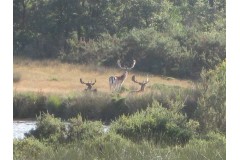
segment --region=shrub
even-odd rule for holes
[[[42,156],[43,153],[47,151],[48,152],[53,152],[53,151],[51,147],[47,147],[46,145],[42,143],[38,140],[34,138],[26,138],[22,140],[14,140],[13,145],[13,159],[16,160],[33,159],[37,159]]]
[[[81,116],[79,115],[75,118],[73,118],[69,120],[68,130],[68,134],[67,137],[69,141],[75,141],[84,140],[93,139],[97,137],[102,135],[104,131],[103,128],[103,124],[99,121],[92,122],[90,121],[83,121]]]
[[[66,132],[66,128],[64,123],[59,118],[55,118],[54,115],[50,115],[49,113],[44,113],[37,117],[36,129],[35,130],[31,130],[27,135],[27,137],[32,136],[40,140],[47,140],[51,142],[63,142],[65,138]]]
[[[224,61],[216,67],[215,70],[208,70],[210,71],[203,70],[201,76],[203,81],[199,84],[199,88],[201,95],[198,101],[197,109],[195,115],[197,119],[200,123],[200,131],[204,132],[209,131],[220,131],[225,133],[226,131],[226,62]]]
[[[194,134],[198,126],[198,122],[191,120],[188,121],[186,116],[184,116],[180,113],[176,111],[172,110],[172,111],[162,107],[156,100],[145,111],[138,112],[128,117],[122,115],[118,120],[114,122],[111,128],[117,133],[122,135],[135,141],[143,140],[145,139],[154,141],[156,143],[163,142],[161,143],[173,144],[180,143],[180,144],[188,142],[189,140]]]
[[[172,150],[173,155],[174,155],[175,159],[202,159],[203,157],[207,159],[215,160],[222,159],[226,159],[226,140],[224,136],[215,133],[211,135],[211,139],[208,140],[204,139],[194,139],[190,140],[188,144],[187,144],[183,147],[176,147],[176,148]]]
[[[190,48],[191,47],[194,52],[193,53],[195,56],[193,60],[192,72],[194,73],[196,70],[200,75],[202,68],[208,69],[206,70],[213,69],[214,69],[216,65],[217,65],[226,58],[226,51],[225,46],[226,48],[225,42],[226,44],[225,32],[213,31],[210,32],[197,32],[192,35],[191,42],[190,40],[188,44]]]

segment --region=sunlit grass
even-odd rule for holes
[[[85,81],[92,81],[96,79],[97,83],[93,86],[99,91],[104,92],[110,92],[109,87],[108,81],[108,77],[112,75],[121,75],[123,71],[117,68],[112,68],[100,67],[92,65],[85,65],[75,64],[63,63],[57,60],[34,60],[19,58],[14,58],[14,62],[13,66],[14,68],[14,72],[21,72],[21,82],[13,84],[14,90],[19,92],[26,91],[38,91],[45,92],[60,93],[64,94],[72,92],[79,92],[85,90],[86,86],[80,83],[79,79],[81,78]],[[167,85],[184,87],[185,88],[192,87],[192,82],[187,80],[180,80],[172,78],[167,78],[146,73],[135,72],[134,70],[129,73],[128,77],[124,83],[124,87],[130,90],[141,87],[131,81],[131,78],[134,73],[137,77],[138,81],[146,80],[146,76],[148,75],[150,82],[148,86],[155,84],[163,84]]]
[[[13,72],[13,83],[16,83],[20,81],[21,79],[21,74],[18,72]]]

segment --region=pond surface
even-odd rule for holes
[[[22,139],[26,136],[24,134],[29,132],[31,130],[36,128],[36,121],[32,120],[14,120],[13,123],[13,138],[16,139]],[[105,125],[103,125],[103,129],[105,133],[106,132],[109,130],[109,126]]]
[[[14,120],[13,123],[13,138],[18,139],[22,139],[26,136],[24,134],[29,132],[31,129],[35,129],[36,127],[36,121],[32,120]]]

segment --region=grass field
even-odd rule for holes
[[[75,92],[80,92],[84,90],[86,86],[80,83],[79,79],[81,78],[85,81],[93,81],[95,78],[97,82],[94,86],[98,91],[105,92],[110,92],[109,87],[108,80],[109,76],[114,75],[120,75],[124,72],[120,69],[116,68],[111,68],[99,67],[92,65],[85,65],[64,63],[56,60],[34,60],[19,58],[14,58],[13,63],[14,74],[16,74],[22,78],[17,82],[13,83],[13,87],[14,91],[18,92],[22,92],[33,91],[47,93],[58,93],[63,94]],[[192,82],[188,80],[181,80],[170,77],[166,77],[148,74],[148,73],[135,72],[134,68],[129,74],[123,85],[126,88],[132,90],[140,88],[138,85],[133,83],[131,80],[132,75],[135,74],[138,81],[142,81],[146,79],[147,75],[148,75],[150,82],[148,86],[155,84],[161,84],[173,86],[177,86],[187,88],[194,86]]]

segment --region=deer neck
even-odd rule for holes
[[[127,78],[128,72],[126,71],[119,77],[118,78],[118,79],[123,81]]]

